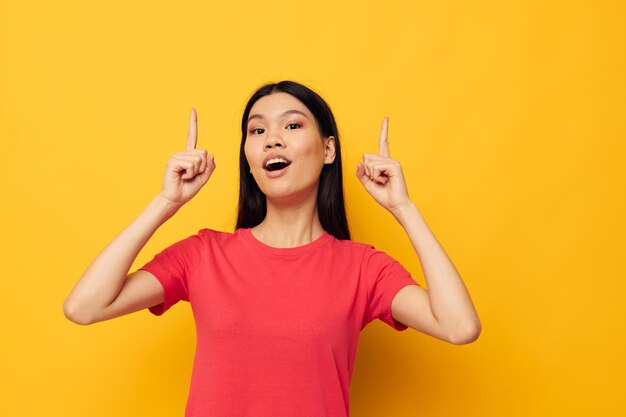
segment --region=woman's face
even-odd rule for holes
[[[334,137],[321,138],[315,118],[305,105],[290,94],[279,92],[260,98],[252,107],[249,114],[244,152],[251,169],[251,173],[262,191],[268,199],[279,201],[299,201],[310,197],[312,192],[316,197],[320,173],[324,164],[333,162],[335,155],[335,146]]]

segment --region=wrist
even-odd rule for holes
[[[413,215],[417,212],[419,215],[419,211],[416,206],[409,198],[406,202],[394,208],[389,210],[394,217],[402,224],[412,215]]]
[[[173,216],[183,205],[174,202],[159,194],[151,201],[150,205],[154,208],[166,218]]]

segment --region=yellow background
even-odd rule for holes
[[[167,157],[184,148],[190,107],[199,109],[199,146],[215,153],[218,167],[207,186],[150,240],[132,267],[137,268],[162,248],[205,227],[232,231],[235,217],[240,114],[250,93],[264,82],[291,78],[315,88],[334,108],[343,140],[349,220],[355,240],[369,242],[398,258],[423,285],[422,270],[401,227],[365,193],[353,174],[361,154],[376,151],[379,127],[384,115],[390,115],[390,154],[401,161],[412,197],[467,284],[483,324],[482,336],[472,345],[453,346],[409,329],[399,334],[378,320],[362,332],[351,391],[352,416],[625,416],[623,393],[626,385],[625,344],[625,149],[625,6],[623,1],[464,1],[445,2],[383,1],[249,2],[108,2],[4,0],[0,6],[0,79],[2,315],[0,416],[183,416],[195,344],[195,331],[189,303],[179,303],[160,319],[145,311],[85,327],[69,322],[62,313],[63,301],[90,261],[158,194]]]

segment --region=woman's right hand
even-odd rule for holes
[[[160,195],[173,203],[175,206],[180,207],[193,198],[206,183],[216,167],[213,154],[207,155],[207,149],[196,149],[197,139],[197,115],[195,109],[192,107],[186,150],[178,152],[171,156],[166,165],[166,171],[163,180],[163,186]]]

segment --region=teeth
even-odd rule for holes
[[[270,164],[277,163],[281,163],[281,162],[286,164],[289,163],[285,160],[281,158],[272,158],[266,162],[266,167],[270,165]]]

